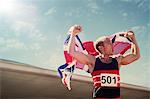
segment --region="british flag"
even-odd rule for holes
[[[70,83],[72,75],[75,69],[77,68],[85,71],[88,72],[88,66],[84,64],[82,64],[79,62],[73,59],[74,58],[70,55],[68,50],[69,50],[68,44],[70,39],[70,33],[68,33],[67,37],[64,43],[64,55],[66,62],[66,63],[58,67],[58,71],[60,76],[62,80],[62,83],[66,86],[68,90],[71,90],[71,86]],[[116,33],[112,35],[108,36],[112,42],[113,44],[113,48],[114,50],[113,55],[116,56],[123,55],[127,50],[131,48],[132,41],[127,37],[124,36],[124,33],[126,32],[120,32]],[[98,55],[100,55],[96,51],[94,47],[94,42],[92,41],[87,41],[82,43],[78,35],[76,35],[75,40],[75,50],[79,51],[85,54],[90,54],[96,57]]]

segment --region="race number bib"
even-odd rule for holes
[[[118,81],[118,75],[116,74],[110,74],[102,73],[100,76],[101,82],[101,86],[115,87],[117,87]]]

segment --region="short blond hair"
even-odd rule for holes
[[[108,37],[106,36],[101,36],[103,37],[99,37],[94,43],[94,47],[96,51],[101,53],[102,54],[98,47],[100,46],[104,46],[103,41],[104,43],[104,40]]]

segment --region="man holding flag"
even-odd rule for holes
[[[125,56],[112,57],[113,55],[113,45],[111,40],[106,36],[104,36],[98,39],[94,44],[95,50],[97,50],[100,55],[97,58],[89,54],[85,54],[75,50],[75,38],[78,33],[82,31],[82,30],[81,26],[75,26],[72,31],[70,36],[69,47],[69,54],[70,54],[78,61],[83,64],[84,64],[88,65],[89,69],[90,74],[91,73],[93,80],[94,88],[93,95],[93,99],[120,99],[120,78],[119,69],[124,65],[130,64],[131,63],[140,58],[140,53],[138,45],[134,34],[132,31],[124,32],[125,33],[121,34],[129,38],[133,42],[134,48],[131,54],[129,54]]]

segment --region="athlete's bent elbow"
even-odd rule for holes
[[[140,57],[140,55],[136,55],[134,61],[138,60]]]

